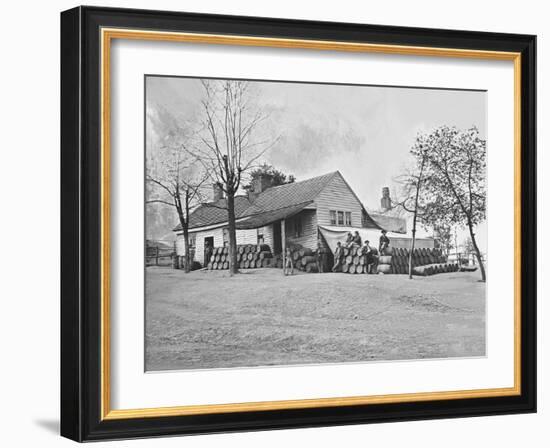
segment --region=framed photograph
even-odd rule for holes
[[[61,435],[81,441],[536,412],[536,317],[535,36],[88,7],[79,7],[61,13],[61,119],[62,221]]]

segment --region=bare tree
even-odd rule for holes
[[[260,125],[268,116],[258,103],[251,84],[245,81],[225,80],[203,80],[204,97],[202,101],[202,128],[192,152],[195,157],[203,166],[205,171],[212,181],[220,185],[226,197],[228,217],[229,253],[230,259],[229,267],[231,275],[238,272],[237,263],[235,197],[242,184],[243,176],[253,168],[260,157],[274,144],[276,139],[264,138],[258,135]]]
[[[415,248],[416,240],[417,224],[423,217],[423,207],[421,203],[421,193],[425,179],[425,171],[427,159],[423,138],[419,135],[410,153],[417,155],[415,168],[399,177],[396,181],[402,185],[402,199],[396,202],[392,202],[392,206],[398,208],[405,210],[413,215],[412,233],[412,237],[408,261],[408,269],[409,279],[413,278],[412,274],[413,264],[413,253]]]
[[[192,263],[189,244],[189,218],[192,211],[202,200],[201,189],[207,177],[202,171],[202,167],[198,166],[189,154],[185,141],[185,136],[177,132],[169,138],[171,145],[165,146],[156,151],[152,161],[148,164],[148,170],[146,174],[146,180],[152,188],[146,200],[146,204],[161,204],[175,208],[179,223],[183,233],[184,241],[185,261],[184,268],[186,273],[190,272]]]

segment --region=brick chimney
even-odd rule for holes
[[[261,175],[260,175],[253,181],[253,185],[254,193],[258,194],[266,190],[270,186],[269,183],[268,179]]]
[[[219,201],[219,200],[224,198],[224,193],[220,183],[215,183],[212,185],[213,189],[213,197],[212,201],[215,202]]]
[[[391,201],[389,187],[383,187],[382,192],[381,204],[381,208],[383,211],[387,211],[391,209]]]
[[[261,175],[254,179],[253,179],[251,187],[248,192],[248,197],[251,202],[257,195],[266,190],[270,186],[269,183],[268,179]]]

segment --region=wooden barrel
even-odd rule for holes
[[[260,244],[262,245],[258,245],[258,252],[271,252],[271,249],[269,245],[265,244]]]
[[[345,260],[346,264],[351,265],[349,264],[353,264],[353,256],[351,255],[347,255],[349,256],[346,256]]]
[[[359,255],[359,265],[365,265],[366,263],[366,257],[365,255],[361,255],[360,257]]]
[[[387,264],[378,264],[378,265],[377,269],[378,273],[389,274],[392,272],[391,265]]]
[[[311,249],[307,248],[302,248],[299,250],[300,256],[301,257],[309,256],[313,255],[313,251]]]
[[[383,255],[379,257],[379,264],[391,264],[392,260],[392,256],[384,255]]]
[[[318,268],[316,263],[309,263],[305,265],[305,272],[310,273],[314,273],[318,272]]]
[[[365,270],[366,266],[360,264],[356,266],[356,274],[363,274]]]
[[[354,264],[350,264],[348,269],[348,273],[353,274],[357,273],[356,272],[356,266]]]
[[[349,255],[350,252],[349,249],[350,248],[344,247],[342,251],[342,252],[345,258],[346,257]]]
[[[310,263],[316,263],[316,261],[317,261],[315,256],[309,255],[310,256],[305,256],[301,258],[301,264],[305,266],[306,265]]]
[[[262,260],[266,258],[271,258],[272,256],[271,252],[267,251],[263,251],[258,254],[258,258]]]
[[[342,271],[343,273],[347,273],[349,268],[349,265],[345,263],[342,266]]]

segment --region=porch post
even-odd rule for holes
[[[281,230],[282,250],[283,270],[284,271],[286,264],[286,245],[285,226],[285,219],[281,219]]]

